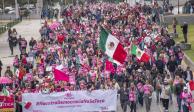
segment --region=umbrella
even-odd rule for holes
[[[0,77],[0,84],[8,84],[12,83],[12,80],[10,78],[6,77]]]

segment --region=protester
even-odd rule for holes
[[[2,73],[2,68],[3,64],[1,60],[0,61],[0,78]]]
[[[180,112],[181,110],[181,105],[182,99],[181,98],[181,94],[183,90],[183,88],[185,84],[184,84],[182,79],[177,75],[175,78],[173,85],[174,85],[175,89],[175,93],[177,101],[178,107],[178,111]]]
[[[10,68],[10,66],[7,66],[7,68],[4,74],[6,74],[4,75],[10,78],[14,77],[13,76],[13,73]]]
[[[175,16],[173,19],[173,25],[172,23],[173,29],[173,33],[176,34],[177,32],[177,28],[176,27],[178,23],[177,19],[176,18]]]
[[[181,26],[184,38],[184,42],[187,43],[188,37],[187,39],[188,33],[188,26],[187,22],[183,22],[185,23]]]
[[[170,85],[169,85],[167,80],[164,80],[164,84],[161,86],[162,90],[161,95],[162,102],[164,109],[165,112],[168,112],[169,105],[170,91]]]
[[[144,99],[146,108],[146,112],[150,112],[151,107],[152,95],[153,89],[152,85],[150,85],[148,80],[146,80],[146,84],[144,86]]]
[[[14,39],[12,35],[12,30],[10,28],[8,31],[8,40],[11,53],[11,55],[13,55],[13,51],[14,43]]]
[[[187,82],[193,81],[193,72],[191,71],[189,65],[186,70],[185,72],[184,70],[184,80]]]
[[[129,91],[129,99],[131,112],[136,112],[136,104],[137,94],[137,90],[134,84],[135,83],[131,83],[131,85]]]
[[[126,83],[123,83],[123,87],[120,89],[118,93],[120,94],[120,97],[121,107],[123,110],[123,112],[127,112],[127,108],[129,100],[128,102],[128,98],[129,90],[127,87]]]
[[[192,100],[192,96],[190,92],[189,92],[187,87],[184,87],[182,94],[181,92],[182,104],[183,112],[189,112],[191,109],[191,105],[190,105]]]
[[[159,97],[161,93],[161,88],[162,80],[161,76],[158,75],[154,80],[154,85],[156,93],[157,105],[160,101],[160,97]]]
[[[37,43],[36,40],[35,41],[33,37],[32,37],[29,43],[29,45],[31,49],[34,48],[34,47],[36,44]]]

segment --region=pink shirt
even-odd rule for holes
[[[151,92],[151,86],[149,85],[145,85],[143,86],[144,90],[144,94],[150,94]]]
[[[136,92],[137,91],[133,90],[129,92],[129,101],[136,101]]]

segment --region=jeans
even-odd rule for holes
[[[162,99],[162,103],[164,108],[166,109],[164,110],[168,110],[169,104],[169,99]]]
[[[159,97],[161,93],[161,90],[156,90],[156,92],[157,104],[159,103],[160,99],[160,97]]]
[[[131,111],[129,112],[136,112],[136,101],[131,101],[130,106]]]
[[[170,98],[169,99],[172,105],[173,101],[172,97],[172,93],[171,91],[169,96]]]
[[[12,56],[13,54],[13,46],[11,45],[9,45],[11,53]]]
[[[182,111],[181,110],[181,104],[182,98],[181,100],[180,95],[177,95],[177,100],[178,108],[178,112]]]
[[[188,106],[184,104],[182,107],[183,107],[183,112],[189,112],[189,110]]]
[[[127,106],[128,100],[120,100],[121,104],[121,107],[123,111],[124,112],[128,111],[127,110]]]
[[[150,112],[151,103],[152,99],[148,97],[150,96],[146,95],[145,94],[144,99],[146,107],[146,112]]]
[[[138,98],[139,103],[142,107],[143,105],[143,93],[139,93]]]
[[[187,33],[182,34],[184,35],[184,38],[186,44],[187,42]]]

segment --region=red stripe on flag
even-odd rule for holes
[[[149,61],[150,57],[148,54],[144,53],[143,54],[140,60],[140,61],[147,62]]]
[[[126,58],[127,54],[122,45],[120,44],[122,43],[119,43],[114,53],[113,58],[115,60],[121,63],[122,64],[123,64]]]

